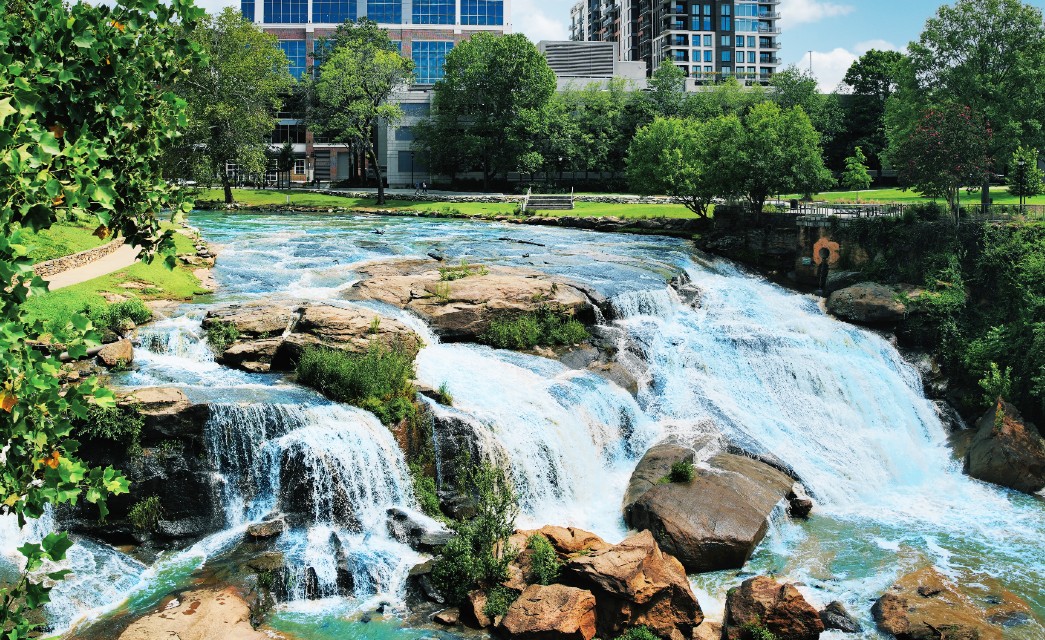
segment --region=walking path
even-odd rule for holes
[[[124,244],[111,253],[91,263],[53,275],[48,278],[49,288],[52,291],[75,285],[119,270],[130,266],[135,263],[140,252],[140,248]]]

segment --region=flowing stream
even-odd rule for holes
[[[191,218],[219,248],[217,304],[275,295],[347,305],[340,294],[359,278],[352,267],[366,261],[440,251],[453,260],[529,267],[576,279],[608,297],[614,313],[605,330],[619,336],[621,352],[643,362],[638,397],[598,376],[543,358],[472,345],[441,343],[421,320],[388,306],[368,305],[373,311],[407,322],[426,342],[416,361],[418,382],[433,388],[447,386],[455,407],[431,407],[469,424],[482,448],[509,461],[522,507],[521,525],[580,525],[616,542],[627,534],[619,510],[630,473],[646,449],[664,436],[718,433],[753,453],[770,453],[796,472],[817,500],[813,519],[800,524],[779,516],[744,572],[721,572],[692,578],[706,613],[720,616],[724,591],[755,571],[770,571],[804,583],[807,595],[820,606],[839,598],[870,628],[869,604],[898,576],[927,562],[987,597],[1005,588],[1028,602],[1037,620],[1006,630],[1007,638],[1044,638],[1045,510],[1042,501],[968,479],[947,447],[947,431],[923,393],[918,375],[885,338],[827,317],[814,297],[792,293],[719,261],[696,254],[680,240],[495,224],[374,217],[207,213]],[[350,614],[399,600],[407,571],[424,558],[391,538],[384,527],[387,508],[417,509],[408,470],[392,435],[373,415],[323,399],[277,376],[236,372],[215,364],[199,327],[206,306],[188,304],[178,315],[141,330],[136,369],[118,380],[123,386],[177,386],[213,408],[206,434],[225,513],[226,530],[147,567],[106,546],[81,539],[70,553],[76,577],[58,591],[48,612],[57,630],[120,605],[146,609],[212,557],[235,546],[246,526],[293,504],[307,504],[278,543],[295,575],[294,601],[277,612],[274,625],[305,639],[352,637],[429,637],[433,634],[384,624],[362,632]],[[41,535],[49,525],[39,522],[32,531],[1,528],[2,547],[9,556],[19,540]],[[699,289],[699,302],[683,301],[667,283],[676,277]]]

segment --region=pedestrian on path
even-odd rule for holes
[[[428,195],[428,189],[426,181],[421,183],[422,195]]]

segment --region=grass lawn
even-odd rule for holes
[[[43,322],[45,330],[61,342],[65,336],[66,326],[72,314],[82,312],[89,308],[98,308],[107,304],[102,293],[115,293],[128,298],[137,298],[144,301],[153,300],[190,300],[194,295],[202,293],[199,281],[188,268],[179,265],[173,271],[166,269],[160,257],[151,264],[138,262],[125,269],[85,282],[39,296],[31,296],[23,306],[31,319]],[[174,238],[178,253],[196,253],[191,239],[180,233],[175,233]],[[164,228],[171,228],[170,223],[163,223]]]
[[[110,239],[100,239],[92,234],[97,225],[86,225],[69,222],[59,222],[48,229],[38,233],[24,228],[21,233],[22,242],[28,249],[28,254],[34,263],[50,260],[94,248],[110,241]]]
[[[285,205],[289,194],[291,206],[325,206],[351,208],[365,211],[381,209],[387,210],[434,211],[455,210],[465,214],[491,216],[513,214],[516,208],[515,203],[456,203],[424,202],[404,200],[389,200],[381,207],[377,207],[372,198],[348,198],[322,194],[291,191],[256,190],[238,189],[233,191],[237,202],[246,205]],[[681,205],[611,204],[577,202],[575,210],[564,214],[579,216],[615,216],[623,218],[693,218],[697,216]],[[219,190],[202,190],[197,200],[223,200],[223,193]],[[564,215],[559,212],[541,212],[542,215]]]
[[[852,191],[836,191],[820,193],[814,196],[814,200],[819,201],[852,203],[858,201],[862,203],[900,203],[909,204],[933,201],[931,198],[925,198],[910,190],[904,191],[897,188],[884,188],[856,192]],[[1008,194],[1008,188],[1003,186],[994,186],[991,190],[991,196],[995,204],[1010,205],[1019,205],[1019,197]],[[975,204],[979,203],[980,193],[978,189],[971,194],[963,190],[961,194],[961,202]],[[1026,204],[1045,204],[1045,194],[1026,199]],[[802,197],[796,194],[790,194],[781,197],[786,200]]]

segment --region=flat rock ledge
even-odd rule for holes
[[[246,602],[232,587],[220,590],[202,590],[185,593],[161,605],[158,610],[134,622],[119,636],[119,640],[155,640],[163,638],[176,638],[180,640],[286,640],[286,636],[266,630],[262,631],[253,629],[250,623],[250,611]]]

